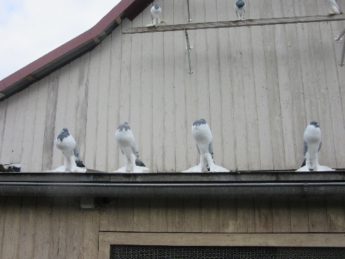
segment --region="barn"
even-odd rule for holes
[[[345,258],[345,72],[344,59],[345,43],[333,39],[345,29],[345,14],[329,15],[329,0],[246,0],[245,20],[238,20],[232,0],[157,0],[162,9],[162,23],[152,27],[151,0],[123,0],[92,28],[25,67],[0,81],[0,165],[20,164],[21,173],[0,173],[0,259],[82,258],[86,259],[167,258]],[[229,169],[230,173],[181,173],[199,162],[199,157],[191,131],[193,120],[205,118],[212,129],[215,162]],[[149,174],[126,174],[113,172],[123,165],[123,157],[114,136],[117,125],[129,121],[138,143],[141,158],[150,169]],[[319,121],[322,131],[320,162],[337,170],[321,172],[295,172],[303,160],[303,131],[311,120]],[[80,155],[88,169],[86,173],[58,173],[49,171],[63,164],[63,156],[53,142],[62,128],[68,128],[78,143]],[[345,0],[338,0],[339,5],[345,7]]]

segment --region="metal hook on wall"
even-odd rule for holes
[[[341,55],[341,57],[340,66],[344,66],[345,60],[345,40],[344,39]],[[337,37],[335,40],[337,41],[341,41],[344,37],[345,39],[345,32],[345,28]]]
[[[187,30],[185,30],[186,45],[187,53],[189,68],[189,73],[190,75],[193,74],[191,60],[191,54],[192,48],[190,42],[189,35]],[[188,23],[190,23],[192,22],[190,10],[190,2],[191,1],[187,0],[187,5],[188,19]]]
[[[187,30],[185,30],[186,45],[187,53],[189,68],[189,74],[193,74],[192,67],[191,58],[191,54],[192,48],[190,42],[189,35]]]
[[[189,23],[192,22],[190,10],[190,2],[191,1],[187,0],[187,7],[188,17],[188,21]]]

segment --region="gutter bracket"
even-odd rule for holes
[[[80,200],[80,208],[84,210],[91,210],[95,209],[95,198],[89,197],[81,197]]]

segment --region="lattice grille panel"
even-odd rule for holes
[[[157,246],[114,246],[111,247],[111,259],[189,259],[193,258],[204,259],[345,259],[345,248],[296,248],[246,247],[179,247]]]

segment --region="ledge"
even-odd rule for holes
[[[0,174],[0,196],[40,196],[53,197],[57,196],[80,197],[153,198],[157,197],[162,198],[230,198],[273,197],[280,198],[323,197],[332,198],[345,196],[345,171],[340,170],[335,172],[299,173],[288,171],[261,171],[226,173],[197,173],[193,174],[171,173],[136,174],[120,174],[96,172],[83,174],[31,173],[12,173]]]
[[[148,33],[163,32],[180,31],[189,30],[210,29],[227,28],[242,27],[261,26],[302,23],[332,22],[337,21],[345,21],[345,15],[343,14],[341,15],[337,15],[329,16],[331,15],[311,16],[290,17],[270,18],[251,19],[239,20],[227,21],[205,22],[194,23],[180,24],[169,24],[156,26],[142,27],[138,27],[130,28],[130,29],[122,32],[125,34]]]

